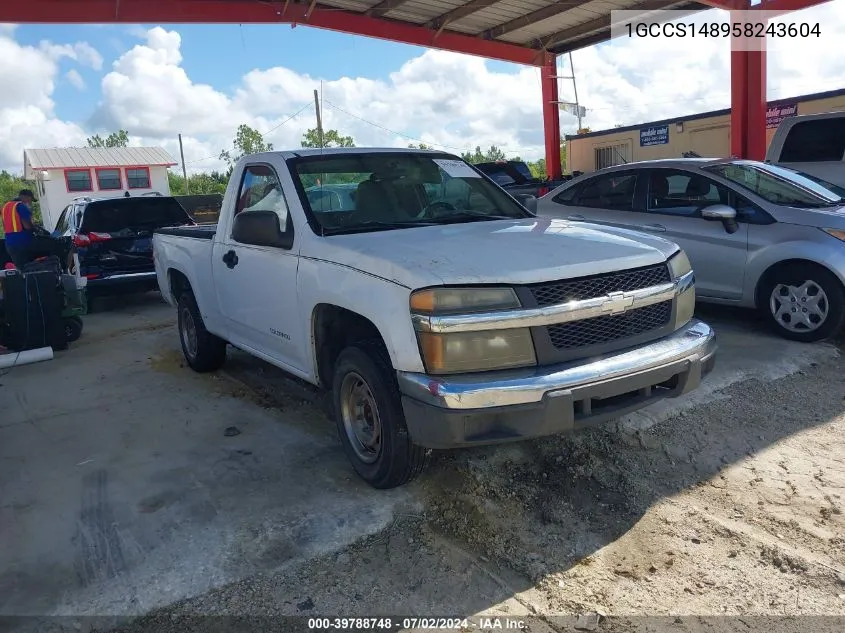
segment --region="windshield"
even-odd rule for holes
[[[763,163],[738,161],[703,168],[717,174],[756,194],[769,202],[780,205],[802,208],[817,208],[835,206],[845,203],[844,190],[822,180],[794,170]]]
[[[462,160],[449,155],[385,152],[386,153],[336,154],[299,158],[292,161],[291,170],[301,187],[303,203],[319,225],[321,232],[328,233],[369,231],[438,224],[531,217],[528,212],[494,184],[485,179]]]
[[[131,234],[142,231],[150,231],[168,226],[192,224],[191,218],[181,205],[173,197],[137,197],[91,202],[85,210],[81,229],[82,233],[95,232],[105,232],[110,233],[127,232]]]

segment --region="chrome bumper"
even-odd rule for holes
[[[491,443],[553,434],[627,414],[666,397],[676,397],[697,388],[703,376],[712,369],[716,351],[715,333],[706,323],[694,319],[673,334],[653,342],[593,360],[587,359],[556,366],[452,376],[434,377],[416,373],[396,372],[409,431],[415,443],[433,448],[442,448]]]

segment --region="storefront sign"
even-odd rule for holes
[[[787,105],[775,106],[767,108],[766,119],[766,125],[767,129],[776,128],[784,118],[792,117],[797,115],[797,104],[789,104]]]
[[[640,129],[640,147],[667,144],[669,141],[669,126],[666,125],[647,128]]]

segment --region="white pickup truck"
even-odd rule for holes
[[[234,168],[217,225],[157,230],[153,240],[156,271],[164,298],[177,309],[182,350],[190,367],[199,372],[218,370],[225,362],[228,343],[331,392],[340,439],[357,473],[375,488],[400,486],[421,471],[433,449],[489,444],[560,433],[611,419],[696,388],[714,363],[715,339],[711,327],[694,318],[694,276],[686,256],[673,242],[621,229],[593,229],[571,222],[535,217],[530,196],[519,202],[478,171],[455,156],[436,151],[354,148],[271,152],[244,156]]]

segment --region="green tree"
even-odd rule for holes
[[[355,147],[354,141],[353,137],[341,135],[337,130],[333,129],[323,131],[321,145],[319,130],[316,128],[312,128],[303,133],[301,144],[302,148]]]
[[[258,131],[245,124],[241,124],[238,128],[233,143],[233,150],[224,150],[220,153],[219,158],[228,164],[230,172],[236,162],[243,156],[273,150],[272,144],[265,142],[262,134]]]
[[[103,138],[98,135],[90,137],[87,140],[88,147],[95,148],[110,148],[127,147],[129,140],[128,132],[122,129],[117,132],[114,132]]]
[[[408,149],[412,149],[429,150],[434,149],[433,146],[422,143],[416,144],[412,143],[408,145]]]
[[[12,200],[16,197],[21,189],[29,189],[38,194],[36,186],[34,182],[25,180],[22,177],[11,174],[5,170],[0,172],[0,205]],[[42,224],[39,202],[35,200],[32,206],[33,217],[35,222]],[[0,237],[3,237],[3,228],[0,222]]]
[[[199,173],[188,176],[187,183],[183,176],[173,171],[168,171],[168,175],[170,190],[173,195],[184,195],[189,194],[193,195],[208,194],[224,194],[228,181],[224,174],[219,172],[203,173]]]
[[[486,152],[482,152],[481,147],[477,146],[473,152],[465,152],[460,155],[467,163],[475,164],[485,162],[492,162],[500,160],[505,160],[506,156],[503,150],[492,144]]]

